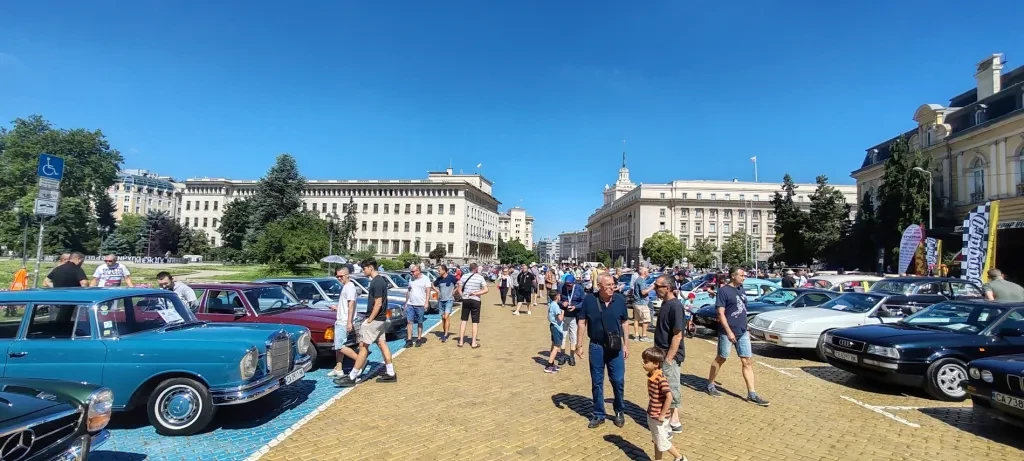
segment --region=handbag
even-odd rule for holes
[[[599,312],[601,316],[602,325],[605,330],[605,344],[603,345],[606,352],[609,352],[614,355],[618,355],[622,349],[623,339],[619,324],[614,326],[614,328],[609,328],[604,312],[605,310],[604,304],[598,297]]]

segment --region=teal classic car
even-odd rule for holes
[[[0,379],[0,459],[24,461],[47,460],[87,460],[89,452],[103,444],[109,437],[109,432],[105,429],[111,417],[113,397],[112,391],[104,387],[67,381],[36,379]]]
[[[253,401],[302,378],[312,364],[312,358],[306,354],[310,339],[310,331],[302,326],[253,323],[244,325],[201,322],[172,291],[143,288],[76,288],[0,292],[0,308],[8,314],[0,319],[0,348],[7,350],[6,363],[0,362],[0,369],[4,378],[38,378],[70,380],[104,386],[112,390],[115,397],[112,407],[117,412],[144,406],[150,422],[161,435],[191,435],[203,429],[212,419],[217,407]]]

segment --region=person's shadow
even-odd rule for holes
[[[682,374],[680,378],[680,385],[701,393],[706,393],[706,389],[709,381],[706,378],[700,377],[690,374]],[[725,388],[721,387],[721,383],[716,382],[717,388],[721,393],[742,400],[746,400],[745,398]]]
[[[551,397],[553,403],[556,408],[562,409],[567,407],[583,417],[589,420],[593,413],[593,406],[592,399],[589,397],[564,393],[558,393]],[[647,427],[646,413],[645,409],[628,400],[624,400],[624,413],[632,419],[637,424],[643,427]],[[615,400],[612,398],[605,398],[606,410],[611,411],[611,405]],[[614,417],[614,413],[608,413],[608,420]]]
[[[635,461],[640,460],[647,461],[651,461],[651,459],[642,448],[626,440],[620,436],[615,434],[609,434],[602,437],[608,442],[614,445],[625,453],[628,458]]]

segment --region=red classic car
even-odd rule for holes
[[[334,325],[337,314],[333,311],[313,309],[299,302],[288,288],[277,285],[257,283],[190,284],[195,291],[198,299],[198,307],[193,308],[195,315],[201,320],[212,322],[278,323],[303,326],[309,329],[311,334],[311,343],[306,353],[319,359],[333,358]]]

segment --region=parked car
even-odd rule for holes
[[[75,288],[0,292],[0,307],[15,314],[0,321],[0,347],[7,349],[7,359],[3,369],[3,377],[24,378],[69,379],[107,387],[114,392],[113,410],[122,411],[144,405],[150,422],[158,433],[166,435],[191,435],[205,428],[212,419],[217,407],[253,401],[300,380],[313,363],[307,353],[311,335],[305,327],[275,324],[225,324],[200,322],[172,291],[146,288]]]
[[[883,278],[877,276],[862,274],[846,274],[844,275],[821,275],[808,279],[802,288],[816,288],[844,293],[849,292],[864,292],[869,291],[872,285]]]
[[[964,279],[936,277],[901,277],[897,278],[887,278],[876,283],[871,287],[870,292],[891,295],[886,303],[888,309],[899,309],[908,315],[937,303],[953,299],[983,299],[981,288],[973,282]]]
[[[764,296],[755,302],[751,302],[746,306],[749,325],[759,314],[790,308],[816,307],[839,296],[839,293],[824,290],[801,288],[779,288]],[[694,323],[705,328],[717,329],[719,324],[718,319],[718,312],[713,304],[704,306],[694,311]]]
[[[862,293],[845,293],[815,308],[788,308],[765,313],[757,316],[749,325],[749,331],[753,338],[760,339],[778,346],[818,351],[818,358],[824,361],[821,344],[827,331],[866,324],[893,323],[903,319],[903,313],[889,311],[882,306],[888,297],[880,294]]]
[[[311,307],[319,313],[301,311],[302,317],[307,319],[313,316],[330,319],[331,337],[326,339],[327,330],[320,328],[313,328],[309,325],[301,324],[310,328],[314,344],[321,355],[334,355],[327,350],[333,350],[333,325],[336,318],[336,311],[332,309],[339,302],[342,285],[335,279],[321,278],[297,279],[265,279],[255,282],[284,287],[285,294],[264,290],[257,299],[261,304],[278,306],[279,296],[291,297],[286,302],[293,310],[298,309],[295,303]],[[386,337],[394,337],[404,329],[407,323],[402,303],[393,301],[389,295],[386,314],[388,319],[386,330]],[[359,296],[356,302],[356,312],[366,314],[369,310],[367,292],[354,282]],[[294,292],[295,285],[304,289],[305,299]],[[248,300],[251,307],[254,299],[250,293]],[[233,301],[235,309],[242,300]],[[314,294],[309,290],[318,290]],[[279,308],[275,313],[279,314]],[[293,323],[287,321],[281,323]]]
[[[101,446],[110,437],[106,428],[112,414],[113,394],[110,389],[97,385],[57,380],[23,378],[0,379],[0,419],[0,456],[4,461],[81,460],[88,459],[89,452]]]
[[[968,364],[968,380],[965,388],[972,401],[973,410],[976,415],[1000,420],[1024,429],[1024,354],[1015,354],[974,360]],[[1017,331],[1004,331],[1000,334],[1018,335],[1022,333],[1018,327]]]
[[[743,289],[749,303],[758,301],[761,297],[781,288],[781,286],[764,279],[748,278],[744,280]],[[694,292],[695,296],[693,303],[698,309],[707,306],[713,306],[716,300],[705,285],[701,288]]]
[[[968,375],[968,362],[979,358],[1024,352],[1024,341],[1018,333],[1024,325],[1024,303],[1019,309],[1013,305],[978,301],[950,301],[934,305],[893,324],[871,325],[834,330],[824,334],[820,347],[821,353],[832,365],[865,378],[914,387],[922,388],[932,397],[940,400],[959,401],[968,398],[962,386]]]

